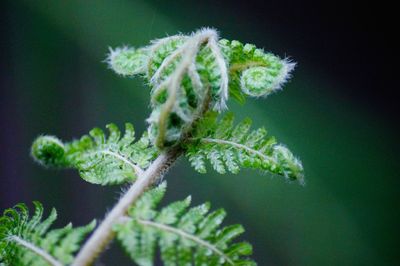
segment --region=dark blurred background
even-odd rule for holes
[[[398,191],[399,183],[397,115],[398,102],[394,60],[395,49],[388,38],[395,33],[395,9],[383,2],[371,4],[330,1],[319,3],[300,1],[138,1],[119,0],[115,1],[2,1],[0,5],[1,48],[0,73],[0,210],[21,202],[42,201],[47,208],[56,207],[59,212],[58,226],[71,221],[76,225],[87,223],[94,217],[102,219],[105,211],[110,209],[119,195],[120,188],[95,186],[82,181],[74,171],[47,171],[34,163],[29,155],[30,143],[41,133],[53,134],[67,140],[81,136],[94,127],[114,122],[121,126],[126,121],[133,122],[138,132],[145,131],[145,119],[149,113],[148,92],[139,79],[123,79],[112,73],[103,62],[109,47],[127,44],[138,46],[148,44],[149,40],[180,32],[187,33],[204,26],[217,27],[222,37],[256,44],[283,57],[289,56],[298,63],[294,76],[284,90],[266,99],[249,100],[244,107],[233,103],[230,108],[241,117],[252,116],[255,126],[265,125],[271,134],[287,145],[303,160],[308,184],[304,187],[252,171],[242,171],[239,175],[196,174],[182,158],[168,176],[169,188],[166,202],[192,194],[195,203],[210,200],[215,208],[224,207],[228,212],[227,223],[243,223],[247,231],[244,237],[254,244],[254,256],[260,265],[398,265]],[[130,265],[127,258],[115,242],[100,260],[99,265]]]

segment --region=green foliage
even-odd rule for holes
[[[129,181],[134,181],[138,175],[147,167],[157,154],[156,149],[150,146],[149,140],[146,134],[135,143],[135,133],[132,124],[126,123],[125,135],[121,137],[121,132],[115,124],[106,125],[110,135],[107,137],[102,129],[96,128],[90,131],[89,135],[84,135],[81,139],[66,143],[63,143],[55,137],[51,136],[42,136],[35,140],[32,146],[32,156],[40,163],[44,166],[74,168],[78,170],[82,178],[89,182],[102,185],[119,184]]]
[[[51,213],[46,219],[42,220],[43,212],[43,206],[38,202],[34,202],[35,209],[34,214],[30,218],[27,206],[21,203],[10,209],[6,209],[0,219],[0,265],[17,266],[42,266],[53,265],[35,250],[40,250],[60,265],[68,264],[72,262],[74,253],[79,249],[80,243],[86,235],[92,231],[95,226],[95,221],[85,226],[73,228],[71,224],[59,229],[48,230],[56,219],[57,215],[56,210],[52,209]]]
[[[177,35],[157,40],[149,46],[136,50],[132,48],[117,48],[109,54],[108,61],[110,68],[119,74],[131,76],[139,74],[145,78],[151,88],[153,110],[148,120],[150,136],[158,148],[173,145],[184,137],[197,117],[203,113],[210,105],[214,110],[221,111],[227,108],[228,93],[240,102],[244,101],[245,95],[254,96],[266,96],[281,88],[282,84],[287,80],[294,65],[270,53],[266,53],[250,44],[244,45],[237,41],[219,40],[216,32],[211,29],[203,29],[191,35]]]
[[[191,197],[172,203],[158,211],[154,210],[165,194],[166,186],[165,182],[155,188],[144,193],[141,197],[129,211],[128,217],[124,217],[119,224],[114,226],[118,239],[126,251],[135,262],[142,266],[149,266],[154,264],[157,246],[159,247],[162,259],[165,265],[256,265],[253,261],[245,258],[253,252],[250,244],[244,242],[232,243],[235,238],[245,231],[241,225],[233,225],[221,228],[220,226],[226,214],[222,209],[209,213],[209,203],[189,208]]]
[[[217,172],[222,174],[226,173],[226,169],[233,173],[238,173],[241,167],[258,169],[281,175],[290,180],[297,180],[303,184],[303,168],[301,162],[284,146],[277,144],[273,137],[267,137],[267,131],[263,128],[251,131],[250,132],[251,120],[247,118],[237,125],[233,126],[233,114],[229,113],[222,118],[218,120],[216,113],[211,112],[199,123],[188,145],[186,155],[194,168],[201,173],[206,173],[205,161],[209,160],[212,166]]]

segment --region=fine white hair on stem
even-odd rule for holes
[[[226,103],[228,99],[228,72],[226,64],[224,59],[222,55],[216,39],[212,39],[209,43],[209,46],[214,55],[216,59],[216,61],[220,70],[221,79],[220,90],[220,98],[218,103],[216,103],[216,109],[220,111],[226,109],[227,107]]]
[[[168,37],[166,37],[161,39],[157,39],[151,42],[153,43],[149,46],[149,48],[150,52],[152,53],[158,49],[158,48],[166,43],[167,43],[172,40],[185,39],[189,38],[188,37],[181,34],[180,34]]]
[[[183,52],[186,47],[184,46],[186,45],[183,45],[177,49],[166,58],[165,58],[160,66],[151,78],[150,81],[152,83],[156,85],[159,81],[160,77],[167,66],[171,64],[173,61],[175,59],[182,55]]]
[[[226,102],[228,98],[228,72],[226,64],[218,45],[218,35],[215,29],[205,28],[193,34],[188,38],[187,42],[182,45],[163,60],[163,62],[151,78],[151,83],[157,86],[154,91],[156,92],[161,87],[163,87],[170,82],[170,80],[160,83],[160,78],[166,67],[172,63],[176,59],[183,56],[183,55],[188,49],[192,49],[192,50],[185,59],[186,62],[181,62],[184,66],[183,71],[187,70],[187,74],[191,79],[195,90],[202,87],[199,75],[198,75],[195,63],[195,57],[202,43],[206,41],[215,58],[221,75],[220,94],[220,101],[216,105],[218,110],[222,110],[226,108]],[[176,36],[172,36],[156,42],[152,49],[154,49],[167,42],[172,39],[176,39]],[[180,74],[184,73],[175,71],[172,75]],[[192,65],[187,67],[188,62],[192,60]],[[184,61],[183,57],[181,60]]]
[[[75,258],[71,266],[75,266],[92,265],[97,256],[106,248],[108,243],[114,238],[115,234],[113,231],[113,226],[121,217],[125,216],[129,208],[144,192],[147,188],[163,175],[170,168],[177,158],[181,155],[181,151],[175,149],[171,149],[159,155],[153,162],[139,177],[136,182],[132,184],[125,194],[120,198],[118,202],[108,213],[105,218],[85,243]],[[54,264],[52,264],[58,266],[60,265]]]
[[[157,83],[164,69],[175,59],[180,56],[182,57],[180,64],[181,68],[176,68],[174,72],[171,76],[175,76],[179,81],[186,70],[194,85],[194,87],[201,87],[202,85],[195,64],[195,57],[199,50],[202,43],[207,42],[215,57],[221,72],[222,79],[221,86],[222,96],[226,99],[228,94],[227,89],[228,78],[226,65],[217,43],[218,37],[217,32],[212,29],[206,28],[195,33],[180,47],[163,60],[161,65],[151,79],[151,81]],[[166,83],[170,83],[172,79],[166,81]],[[170,39],[163,41],[164,43]]]
[[[162,107],[158,117],[158,128],[159,130],[156,143],[161,146],[165,139],[167,123],[167,118],[173,109],[179,117],[187,123],[190,124],[198,114],[197,114],[202,108],[203,104],[199,105],[195,113],[191,117],[181,110],[176,101],[180,92],[181,84],[184,75],[187,74],[191,80],[192,84],[200,99],[204,100],[202,96],[207,92],[199,90],[205,90],[201,82],[196,66],[196,57],[202,44],[205,43],[209,46],[215,57],[221,74],[220,100],[216,105],[220,110],[226,107],[226,102],[228,95],[227,87],[228,79],[227,68],[221,53],[217,42],[218,38],[217,32],[213,29],[205,28],[191,35],[184,44],[164,59],[161,65],[151,79],[151,82],[156,86],[153,91],[153,102],[158,94],[164,89],[168,89],[168,98]],[[179,64],[175,69],[172,74],[160,83],[159,82],[161,76],[166,67],[172,63],[177,57],[181,57]],[[159,46],[159,43],[154,44]],[[161,41],[164,43],[167,41]]]
[[[200,76],[197,71],[196,66],[193,62],[189,67],[188,75],[193,85],[193,89],[194,89],[197,95],[202,96],[201,90],[203,86]]]

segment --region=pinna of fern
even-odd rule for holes
[[[284,146],[276,143],[275,137],[267,137],[267,132],[263,127],[256,130],[250,131],[251,121],[248,117],[237,125],[233,125],[234,116],[230,112],[220,119],[218,119],[217,113],[209,112],[206,117],[202,119],[191,137],[187,143],[186,155],[197,172],[206,173],[205,161],[208,160],[216,171],[221,174],[226,173],[226,169],[233,173],[238,173],[241,167],[263,170],[275,174],[284,176],[288,180],[295,180],[304,185],[304,180],[302,163]]]
[[[73,261],[75,252],[79,249],[81,241],[94,229],[96,222],[94,221],[85,226],[73,228],[71,223],[62,228],[49,230],[50,227],[56,219],[57,215],[56,210],[52,209],[51,213],[46,219],[42,220],[43,212],[43,206],[38,202],[34,202],[35,209],[34,213],[30,218],[28,209],[26,205],[21,203],[10,209],[6,209],[0,219],[0,265],[15,266],[24,266],[28,265],[33,266],[60,266],[69,264]]]
[[[254,261],[247,258],[252,252],[252,246],[245,242],[231,243],[235,238],[244,232],[242,225],[233,225],[219,228],[226,214],[224,210],[220,209],[209,213],[209,203],[189,208],[191,198],[189,197],[181,201],[174,202],[159,210],[155,209],[165,194],[166,183],[164,182],[155,188],[144,193],[129,210],[127,216],[121,218],[119,222],[114,226],[114,230],[117,234],[117,238],[129,256],[140,266],[153,266],[156,255],[156,249],[159,248],[164,265],[170,266],[177,265],[257,265]]]
[[[87,181],[92,183],[104,185],[120,184],[133,181],[146,169],[157,154],[157,150],[150,146],[150,141],[145,133],[139,140],[135,142],[135,132],[132,124],[126,123],[125,135],[121,136],[121,132],[115,124],[109,124],[106,126],[109,132],[108,138],[100,128],[95,128],[89,132],[89,136],[85,135],[78,140],[64,143],[54,136],[40,136],[33,143],[31,151],[32,155],[36,161],[43,165],[48,167],[67,168],[73,168],[78,170],[82,178]]]

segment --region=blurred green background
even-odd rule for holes
[[[215,208],[224,207],[228,213],[227,223],[242,223],[247,230],[244,238],[254,244],[254,258],[262,265],[398,265],[398,185],[399,169],[397,160],[398,138],[394,112],[394,100],[379,74],[389,75],[389,69],[381,70],[383,54],[384,39],[373,40],[376,36],[368,34],[370,23],[362,29],[358,25],[342,25],[339,16],[349,19],[351,11],[333,15],[336,11],[306,3],[247,1],[192,1],[69,1],[3,1],[1,21],[1,115],[0,210],[21,202],[42,201],[47,208],[56,207],[59,212],[58,226],[71,221],[77,225],[87,223],[94,217],[102,219],[105,211],[110,209],[120,194],[120,187],[102,187],[89,184],[80,179],[74,171],[48,171],[34,164],[29,156],[30,143],[41,133],[53,134],[67,140],[81,136],[94,127],[114,122],[121,126],[126,120],[135,124],[137,132],[144,132],[146,125],[144,120],[149,114],[149,92],[138,79],[123,79],[112,73],[104,62],[108,48],[126,44],[137,46],[148,44],[149,40],[182,32],[187,33],[204,26],[217,27],[223,37],[253,43],[281,56],[289,56],[298,63],[293,78],[284,90],[266,99],[250,100],[243,106],[233,103],[230,108],[241,118],[252,116],[255,126],[264,126],[303,160],[306,173],[306,187],[287,183],[282,179],[251,171],[243,171],[236,175],[219,175],[211,171],[205,175],[196,174],[182,158],[168,175],[169,188],[166,202],[192,194],[195,204],[210,200]],[[115,242],[100,260],[99,265],[130,265],[127,258]],[[379,52],[366,58],[362,53],[367,51]],[[329,16],[336,17],[337,21],[329,21]]]

